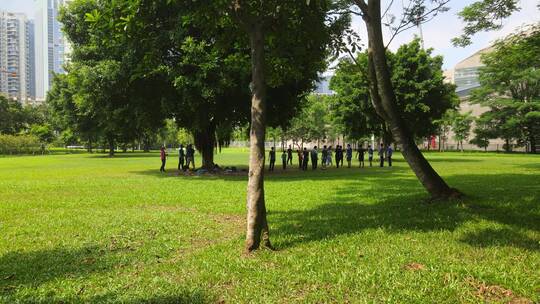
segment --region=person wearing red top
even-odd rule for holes
[[[160,172],[165,172],[165,168],[166,162],[167,153],[165,151],[165,147],[162,146],[160,150],[160,155],[162,164],[160,170]]]

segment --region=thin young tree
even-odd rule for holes
[[[445,5],[449,0],[440,0],[430,1],[431,6],[427,7],[423,0],[412,0],[404,8],[403,16],[396,26],[391,27],[393,34],[391,39],[386,44],[383,38],[382,25],[381,0],[352,0],[357,9],[354,13],[361,16],[366,26],[368,39],[368,69],[370,93],[375,110],[387,123],[396,141],[400,144],[404,157],[415,174],[434,200],[443,200],[460,197],[462,195],[458,190],[451,188],[433,168],[423,155],[415,143],[413,134],[405,122],[397,106],[396,93],[391,80],[391,76],[386,53],[387,46],[395,36],[407,29],[429,20],[440,12],[447,10]]]
[[[271,249],[265,201],[264,183],[265,139],[268,108],[273,107],[279,102],[279,98],[273,99],[271,103],[267,102],[270,86],[279,87],[285,79],[292,77],[296,80],[290,83],[290,89],[295,90],[298,86],[302,87],[306,82],[311,83],[308,87],[312,89],[313,82],[326,67],[326,58],[329,54],[327,48],[348,24],[350,19],[341,17],[329,20],[328,13],[331,8],[332,1],[323,0],[313,1],[290,1],[234,0],[229,3],[235,21],[244,29],[249,38],[251,53],[251,65],[252,79],[250,87],[252,93],[251,108],[249,177],[247,191],[247,215],[246,252],[252,252],[262,245]],[[281,63],[277,64],[265,60],[277,55],[281,55]],[[309,63],[310,68],[298,73],[296,66]],[[303,48],[291,49],[290,45],[303,41]],[[297,94],[296,98],[303,98],[310,90],[305,90],[303,94]]]

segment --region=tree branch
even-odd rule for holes
[[[391,37],[389,41],[384,48],[387,48],[397,35],[409,29],[419,25],[427,23],[434,19],[437,16],[438,12],[442,10],[446,4],[450,3],[450,0],[445,0],[439,3],[434,7],[428,11],[416,17],[416,19],[410,18],[406,21],[406,16],[403,16],[398,27],[394,29]],[[410,11],[412,2],[413,1],[409,1],[408,7],[403,9],[405,12]],[[430,17],[426,19],[429,15]]]
[[[364,16],[368,16],[368,6],[364,0],[354,0],[354,2],[360,9],[363,15]]]

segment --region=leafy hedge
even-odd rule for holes
[[[0,154],[8,155],[15,154],[30,154],[41,153],[42,148],[38,138],[34,136],[28,135],[6,135],[0,134]]]

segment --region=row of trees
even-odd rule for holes
[[[58,75],[47,100],[57,114],[56,125],[63,130],[68,130],[90,144],[104,137],[113,151],[116,142],[148,141],[152,133],[165,124],[166,119],[174,119],[178,126],[193,134],[195,146],[203,155],[203,167],[213,168],[213,150],[217,143],[228,143],[235,128],[249,123],[250,107],[246,101],[255,89],[255,82],[251,80],[250,40],[243,32],[243,25],[237,21],[237,12],[223,3],[213,5],[186,3],[179,1],[119,1],[80,0],[71,2],[59,17],[73,46],[72,60],[67,69],[67,75]],[[305,96],[311,90],[319,72],[325,69],[329,45],[348,24],[347,16],[328,20],[326,13],[332,4],[323,0],[315,11],[303,3],[286,15],[272,16],[271,30],[265,40],[270,44],[265,65],[267,88],[265,92],[273,101],[266,109],[269,113],[267,123],[274,126],[286,125],[298,110]],[[303,23],[289,24],[284,20],[302,14]],[[305,47],[290,48],[300,39],[301,31]],[[314,31],[307,31],[307,26],[312,26]]]
[[[107,139],[112,148],[114,142],[140,138],[163,124],[165,118],[171,118],[194,135],[195,143],[203,154],[204,166],[212,166],[215,134],[231,134],[234,127],[248,122],[250,126],[250,154],[247,199],[247,222],[246,251],[256,250],[261,244],[271,248],[264,196],[264,144],[267,126],[284,126],[297,112],[319,73],[325,70],[327,59],[332,52],[348,51],[355,53],[351,31],[347,30],[351,13],[362,17],[368,32],[368,51],[365,59],[370,100],[377,115],[384,120],[386,128],[400,144],[406,160],[432,197],[442,199],[459,196],[459,191],[450,188],[425,159],[414,142],[414,134],[399,106],[399,93],[392,78],[391,65],[382,34],[381,5],[379,0],[332,1],[328,0],[280,1],[240,0],[196,1],[156,0],[75,0],[60,14],[66,33],[73,46],[72,63],[67,67],[68,75],[56,78],[49,100],[59,114],[58,123],[91,141],[97,136]],[[402,21],[395,29],[395,34],[408,26],[424,22],[435,12],[443,11],[447,1],[437,0],[428,2],[414,0],[405,10]],[[350,43],[343,43],[348,36]]]
[[[71,62],[66,68],[67,74],[55,78],[53,87],[48,96],[48,102],[54,110],[55,124],[89,142],[106,139],[112,152],[116,143],[143,140],[172,119],[177,125],[193,134],[195,145],[202,154],[203,167],[212,168],[215,142],[227,142],[235,129],[249,122],[251,148],[248,190],[248,229],[246,247],[248,251],[258,248],[262,240],[270,247],[264,202],[263,178],[265,126],[285,126],[297,112],[318,78],[318,74],[326,69],[327,59],[332,50],[330,46],[341,38],[350,21],[349,14],[333,14],[336,3],[332,1],[297,1],[285,3],[278,1],[211,1],[129,0],[74,0],[62,11],[60,18],[67,36],[73,47]]]
[[[35,106],[29,105],[23,105],[17,100],[8,98],[0,93],[0,135],[25,135],[34,137],[37,143],[44,145],[51,143],[55,138],[53,129],[48,119],[48,108],[44,105]],[[9,137],[11,145],[4,144],[4,152],[19,151],[25,151],[28,149],[19,149],[16,146],[17,141],[15,137]],[[21,140],[21,146],[27,146],[28,136]]]
[[[410,43],[402,46],[394,53],[387,51],[387,58],[392,84],[396,92],[396,105],[408,129],[415,140],[427,138],[437,133],[438,129],[437,120],[441,119],[447,111],[456,109],[460,102],[455,92],[455,86],[444,82],[442,67],[443,59],[439,56],[431,56],[432,49],[423,50],[419,39],[415,39]],[[368,53],[364,52],[353,58],[347,58],[339,62],[335,75],[331,80],[330,86],[336,93],[332,106],[336,118],[343,127],[344,132],[350,138],[359,140],[374,135],[388,144],[393,141],[392,131],[387,122],[377,113],[369,90],[368,59]]]
[[[540,32],[540,24],[529,26],[518,32],[496,42],[493,46],[493,50],[481,58],[485,65],[480,71],[481,88],[474,91],[469,101],[487,107],[489,110],[476,119],[469,113],[458,113],[459,100],[454,92],[455,86],[444,82],[441,57],[431,57],[432,50],[423,50],[418,39],[406,45],[401,46],[395,54],[387,50],[387,58],[392,84],[396,91],[396,101],[399,110],[416,141],[422,141],[434,135],[438,135],[440,140],[439,145],[443,144],[450,130],[454,133],[454,138],[463,150],[463,145],[470,137],[472,126],[474,135],[470,142],[484,149],[489,145],[489,140],[501,138],[505,140],[504,150],[510,151],[513,145],[525,146],[534,154],[540,138],[540,76],[539,72]],[[374,107],[369,90],[368,53],[364,52],[353,58],[348,58],[341,61],[331,82],[331,88],[338,94],[333,103],[334,114],[345,135],[352,139],[368,138],[371,134],[387,142],[392,140],[391,132],[386,121],[379,116]]]

